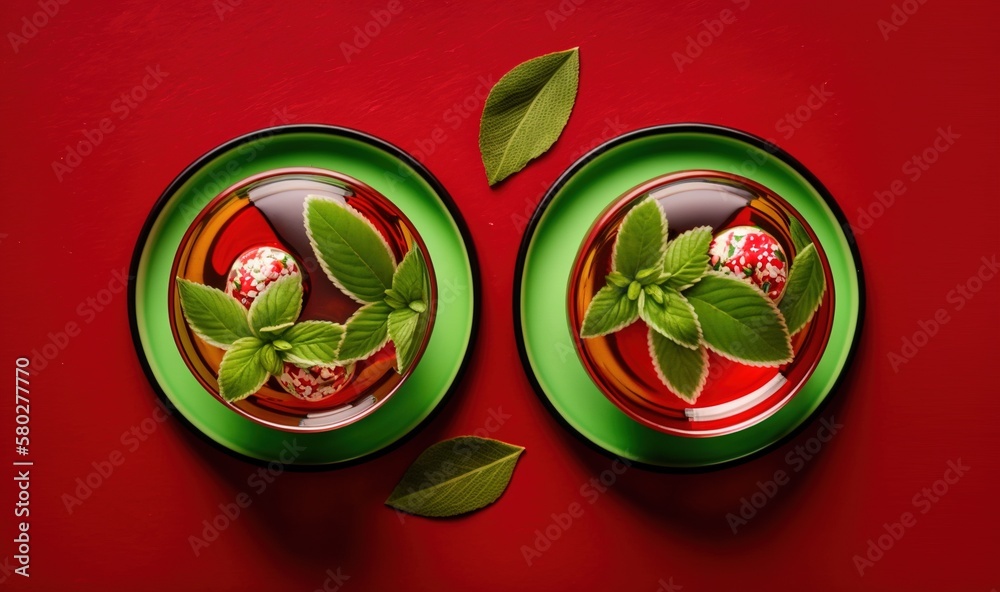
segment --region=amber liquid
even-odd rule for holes
[[[252,177],[224,193],[205,208],[183,239],[174,262],[174,276],[223,289],[232,264],[245,251],[253,247],[272,246],[286,251],[296,260],[303,275],[304,303],[300,320],[321,320],[344,323],[361,305],[345,295],[327,278],[310,246],[303,221],[304,201],[307,195],[317,195],[346,202],[370,220],[386,240],[398,263],[411,248],[423,249],[431,277],[430,323],[423,345],[431,332],[436,303],[433,272],[427,251],[412,225],[392,203],[369,187],[353,179],[326,171],[284,169]],[[232,404],[247,416],[273,427],[296,428],[304,417],[335,415],[331,422],[342,422],[351,418],[350,408],[356,408],[359,413],[371,410],[398,388],[404,378],[395,369],[395,351],[390,343],[367,359],[358,362],[352,381],[335,394],[318,401],[304,401],[285,392],[273,376],[256,395]],[[172,287],[171,300],[173,336],[188,368],[210,392],[218,395],[218,369],[224,352],[196,337],[185,322],[176,293]],[[330,428],[323,422],[310,421],[322,428]],[[345,413],[329,414],[340,408]]]
[[[745,428],[773,414],[798,390],[812,372],[828,341],[833,311],[832,279],[826,257],[807,224],[784,200],[763,187],[739,176],[707,171],[694,171],[661,177],[636,188],[611,205],[597,221],[580,249],[569,285],[569,317],[577,351],[589,375],[606,395],[635,420],[661,431],[692,436],[718,435]],[[794,258],[789,220],[796,216],[817,243],[829,286],[820,307],[808,325],[792,338],[795,359],[779,368],[755,367],[737,363],[710,352],[708,382],[694,405],[686,402],[673,393],[659,380],[648,351],[646,325],[639,321],[621,331],[603,337],[579,339],[580,326],[593,295],[605,284],[605,277],[611,270],[612,251],[619,225],[630,208],[649,196],[658,200],[668,219],[669,239],[698,226],[711,225],[714,234],[735,226],[757,226],[773,235]],[[691,419],[700,412],[713,419]],[[726,407],[736,407],[725,414],[715,411]],[[756,392],[768,393],[762,398],[748,396]],[[749,400],[755,403],[749,406],[741,404]]]

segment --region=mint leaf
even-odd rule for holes
[[[392,296],[405,306],[418,302],[426,307],[429,294],[429,279],[423,256],[418,247],[414,246],[404,257],[397,268],[392,279],[392,286],[391,290]]]
[[[301,312],[303,295],[301,274],[292,274],[280,278],[264,288],[253,301],[250,307],[248,317],[251,328],[258,336],[263,332],[273,333],[287,327],[297,319]]]
[[[628,211],[619,227],[613,251],[613,270],[623,274],[627,279],[635,280],[640,273],[650,269],[658,270],[663,264],[663,259],[666,246],[667,222],[664,214],[657,201],[648,198]]]
[[[662,292],[662,297],[660,303],[649,294],[645,294],[640,307],[640,316],[648,326],[682,346],[693,349],[698,347],[702,338],[701,328],[693,307],[681,293],[671,288],[664,288]],[[656,286],[650,286],[646,289],[661,289]]]
[[[679,345],[672,340],[665,337],[650,327],[647,339],[649,351],[659,378],[670,390],[688,403],[695,403],[708,379],[708,353],[704,345],[693,349]]]
[[[337,352],[345,332],[344,326],[325,321],[305,321],[295,325],[284,332],[283,339],[289,343],[291,347],[282,352],[284,360],[301,367],[308,367],[318,365],[332,365],[337,359]]]
[[[509,484],[515,465],[524,448],[495,440],[468,436],[463,436],[434,444],[424,451],[407,470],[385,503],[389,506],[416,515],[431,517],[446,517],[459,515],[483,508],[497,500]]]
[[[409,308],[401,308],[390,313],[388,319],[388,333],[395,346],[398,372],[404,374],[413,362],[427,326],[427,315],[419,313]]]
[[[522,63],[505,74],[490,91],[483,110],[480,128],[479,145],[489,185],[493,185],[523,168],[531,160],[548,150],[558,138],[566,124],[572,110],[577,92],[579,73],[579,60],[578,49],[544,55]]]
[[[790,334],[794,335],[804,328],[819,307],[826,289],[826,278],[819,255],[814,244],[810,243],[802,250],[798,252],[789,271],[788,280],[779,307],[786,321]]]
[[[395,267],[395,260],[386,241],[369,220],[351,206],[314,195],[306,196],[304,219],[310,243],[325,273],[334,284],[354,300],[363,303],[379,302],[383,299],[386,290],[390,288]]]
[[[256,337],[245,337],[235,341],[230,349],[223,356],[219,370],[218,380],[220,396],[226,401],[233,402],[243,399],[259,390],[268,378],[268,371],[261,362],[259,358],[259,353],[264,343]]]
[[[709,246],[712,240],[711,227],[703,226],[682,233],[667,245],[664,258],[663,271],[669,275],[666,285],[677,290],[684,290],[695,284],[709,269]]]
[[[362,307],[355,312],[345,325],[345,334],[338,353],[338,361],[346,363],[366,358],[385,345],[388,339],[388,317],[393,308],[384,302],[376,302]]]
[[[793,355],[790,338],[784,319],[771,299],[754,286],[742,280],[717,272],[710,272],[684,294],[693,306],[702,328],[704,341],[711,349],[724,357],[753,366],[777,366],[791,361]]]
[[[790,215],[789,220],[790,234],[797,253],[802,250],[812,242],[810,237],[805,229],[796,217]]]
[[[272,375],[280,376],[284,370],[283,361],[271,343],[265,343],[260,347],[259,354],[259,360],[263,368]]]
[[[199,337],[212,346],[229,349],[238,339],[253,336],[247,321],[247,312],[236,299],[217,289],[177,277],[176,282],[183,312],[188,324]]]
[[[637,300],[628,298],[626,290],[612,286],[606,286],[601,288],[591,301],[586,311],[580,334],[582,338],[596,337],[617,331],[629,325],[637,319],[639,315]]]

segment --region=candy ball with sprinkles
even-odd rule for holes
[[[254,300],[263,289],[281,277],[299,273],[299,266],[289,253],[274,247],[255,247],[241,254],[233,264],[226,283],[226,293],[234,297],[248,309]]]
[[[356,367],[354,363],[343,366],[332,367],[316,366],[309,368],[301,368],[286,362],[283,373],[278,378],[278,382],[286,392],[302,400],[313,402],[328,398],[342,390],[353,378]]]
[[[713,269],[744,279],[757,286],[776,302],[782,295],[787,279],[787,259],[783,247],[773,236],[760,228],[749,226],[742,226],[728,229],[716,235],[710,246],[710,263]]]

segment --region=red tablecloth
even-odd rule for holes
[[[935,589],[985,591],[1000,585],[998,568],[996,331],[998,202],[993,183],[998,145],[997,9],[993,3],[903,0],[839,3],[745,0],[601,3],[594,0],[480,2],[432,1],[269,3],[256,0],[85,3],[79,0],[12,0],[0,8],[3,139],[0,237],[4,266],[2,363],[14,374],[15,359],[50,345],[60,353],[31,379],[30,580],[13,573],[19,484],[14,466],[4,470],[0,576],[5,587],[47,590],[334,590],[526,590]],[[514,263],[524,224],[544,190],[576,157],[605,138],[646,125],[688,121],[719,123],[773,139],[818,174],[856,227],[867,279],[866,327],[851,374],[823,417],[839,426],[831,439],[817,420],[788,445],[747,464],[707,474],[667,475],[632,468],[617,476],[610,461],[568,434],[538,401],[520,367],[510,316]],[[441,414],[406,445],[365,464],[327,472],[284,474],[269,484],[254,476],[259,469],[210,447],[174,419],[157,422],[156,399],[133,353],[121,283],[141,225],[163,187],[199,155],[236,135],[281,122],[327,122],[373,133],[417,155],[452,193],[472,232],[482,273],[482,323],[466,378]],[[564,134],[548,154],[494,190],[487,186],[477,147],[478,119],[487,89],[507,70],[530,57],[576,46],[582,49],[579,99]],[[402,519],[382,503],[412,459],[434,441],[489,428],[492,436],[528,447],[505,496],[487,510],[456,520]],[[188,542],[242,492],[253,501],[197,557]],[[1,403],[6,462],[16,461],[13,384]]]

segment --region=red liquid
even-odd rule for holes
[[[412,225],[392,203],[369,187],[353,179],[327,171],[312,169],[283,169],[255,176],[226,191],[206,207],[183,238],[174,263],[173,275],[223,290],[232,264],[242,253],[252,247],[271,246],[287,251],[297,262],[303,276],[304,306],[299,320],[324,320],[343,324],[361,305],[342,293],[323,272],[309,243],[303,220],[304,199],[309,194],[344,200],[371,221],[386,240],[398,263],[411,248],[422,248],[431,278],[430,323],[420,350],[424,347],[431,331],[436,305],[433,272],[427,251]],[[352,380],[336,393],[318,401],[306,401],[286,393],[272,376],[257,394],[235,403],[227,403],[248,417],[271,427],[294,430],[308,414],[324,413],[354,405],[356,414],[346,411],[322,426],[308,428],[311,432],[334,427],[360,419],[357,414],[367,414],[397,389],[405,377],[395,371],[395,347],[390,343],[365,360],[359,361]],[[209,392],[218,397],[218,369],[224,352],[196,337],[184,319],[173,286],[170,295],[174,339],[189,369]]]
[[[821,356],[829,336],[833,307],[832,279],[822,246],[816,243],[827,277],[827,290],[818,311],[804,329],[792,337],[794,360],[780,367],[754,367],[731,361],[710,351],[708,382],[693,405],[676,396],[659,380],[648,351],[646,325],[640,321],[611,335],[585,339],[579,337],[580,326],[593,295],[605,284],[605,277],[611,270],[611,257],[618,227],[628,210],[651,194],[658,200],[668,219],[669,239],[696,226],[711,225],[714,234],[735,226],[757,226],[774,236],[794,259],[795,251],[789,228],[789,219],[795,216],[812,237],[811,230],[786,202],[765,188],[742,177],[711,171],[693,171],[665,176],[639,186],[611,205],[597,221],[579,251],[569,286],[569,317],[577,351],[589,375],[612,402],[639,422],[664,432],[692,436],[708,436],[732,432],[761,421],[778,410],[806,381]],[[788,381],[754,404],[723,412],[718,406],[740,400],[776,379],[779,374]],[[708,413],[718,417],[693,420],[690,415]]]

